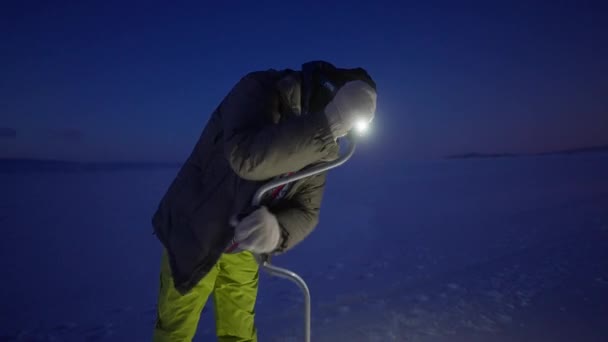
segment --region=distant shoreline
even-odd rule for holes
[[[56,172],[90,172],[113,171],[145,170],[156,169],[174,169],[179,168],[184,164],[180,162],[157,162],[153,161],[135,162],[116,161],[112,162],[84,162],[55,160],[16,158],[0,158],[0,173]],[[608,145],[602,145],[600,146],[595,146],[528,154],[506,153],[476,153],[476,152],[448,155],[441,159],[487,159],[510,158],[537,156],[566,155],[574,155],[594,153],[608,153]]]
[[[0,173],[47,172],[87,172],[110,171],[119,171],[149,169],[162,169],[177,168],[181,167],[182,163],[174,162],[83,162],[55,160],[33,159],[5,158],[7,159],[0,159]]]
[[[597,153],[608,153],[608,145],[601,145],[599,146],[595,146],[578,148],[561,150],[552,151],[539,153],[521,154],[513,153],[479,153],[473,152],[461,154],[455,154],[444,157],[446,159],[480,159],[489,158],[487,159],[496,158],[510,158],[532,156],[568,155],[580,154]]]

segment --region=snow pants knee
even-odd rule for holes
[[[223,254],[217,263],[212,269],[190,292],[183,296],[174,288],[166,251],[161,260],[160,287],[157,306],[157,319],[154,331],[154,342],[166,342],[191,341],[196,332],[202,310],[206,303],[209,296],[213,295],[216,326],[216,333],[220,342],[240,342],[257,341],[257,334],[254,322],[254,310],[258,286],[259,267],[253,255],[249,252],[243,252],[232,254]]]

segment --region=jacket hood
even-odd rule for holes
[[[351,68],[353,69],[338,68],[326,61],[311,61],[303,64],[301,69],[302,79],[302,95],[301,100],[303,113],[321,111],[330,102],[337,91],[341,87],[348,82],[357,80],[361,80],[369,84],[376,91],[376,84],[364,68]]]

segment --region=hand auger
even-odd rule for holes
[[[347,136],[349,143],[348,150],[337,159],[333,161],[317,165],[308,169],[303,170],[284,178],[280,178],[269,182],[261,187],[255,194],[252,201],[252,207],[257,207],[261,204],[263,196],[269,191],[277,187],[333,169],[345,163],[354,153],[356,145],[356,135],[352,132]],[[301,290],[304,297],[304,336],[306,342],[310,342],[311,336],[311,300],[309,288],[304,280],[296,273],[287,269],[275,266],[271,264],[268,255],[260,255],[255,257],[260,264],[261,268],[271,275],[287,279],[295,283]]]

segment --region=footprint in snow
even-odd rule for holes
[[[596,280],[596,282],[602,285],[608,285],[608,279],[607,279],[603,277],[598,277],[594,280]]]
[[[420,302],[426,302],[430,299],[429,296],[428,296],[424,294],[420,294],[416,296],[416,299]]]
[[[340,314],[347,314],[351,312],[351,310],[349,306],[340,306],[338,311],[339,311]]]
[[[509,324],[513,322],[513,318],[509,315],[503,314],[499,314],[498,317],[499,321],[504,324]]]
[[[485,291],[484,294],[488,297],[489,297],[498,302],[502,300],[504,297],[504,295],[498,291],[496,290],[491,290],[489,291]]]
[[[406,327],[411,328],[417,328],[423,326],[424,321],[422,318],[414,317],[405,317],[401,319],[401,323],[405,325]]]
[[[448,286],[447,287],[452,290],[458,290],[462,287],[456,283],[450,283],[446,285]]]
[[[344,264],[339,262],[337,263],[331,264],[328,266],[329,270],[340,270],[344,268]]]

